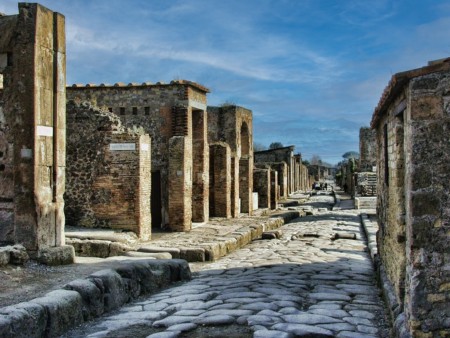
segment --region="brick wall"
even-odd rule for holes
[[[231,218],[231,162],[230,149],[227,143],[216,143],[210,144],[210,212],[211,216]]]
[[[125,128],[118,117],[111,113],[99,110],[87,103],[79,105],[69,102],[67,109],[67,190],[65,196],[66,224],[74,226],[96,227],[128,230],[134,232],[144,239],[149,239],[151,232],[150,200],[151,186],[151,165],[150,161],[151,147],[150,137]]]
[[[127,85],[118,83],[113,86],[105,85],[90,85],[84,86],[76,85],[67,88],[67,95],[69,99],[92,102],[98,106],[111,111],[118,116],[124,125],[130,128],[142,128],[152,138],[152,171],[159,172],[161,192],[161,207],[160,214],[154,219],[161,219],[161,224],[154,224],[155,228],[168,226],[172,229],[190,228],[191,219],[182,228],[178,224],[172,227],[169,196],[176,198],[176,191],[170,192],[169,172],[170,142],[171,137],[184,136],[190,144],[185,150],[184,154],[191,163],[192,170],[185,175],[190,175],[193,186],[190,192],[189,207],[194,209],[189,212],[196,221],[207,221],[208,217],[209,184],[208,155],[207,132],[206,125],[207,121],[206,112],[206,96],[208,89],[200,85],[189,81],[173,81],[169,84],[158,83],[154,84],[147,83],[137,84],[131,83]],[[179,223],[178,216],[174,214],[175,223]],[[193,155],[198,159],[193,167]],[[180,191],[184,195],[186,192]]]
[[[270,169],[254,169],[253,173],[254,179],[254,191],[258,193],[258,207],[261,209],[266,209],[264,208],[271,209],[271,194],[270,173]]]
[[[378,209],[380,228],[378,241],[381,262],[399,305],[393,311],[399,323],[404,314],[406,328],[413,337],[449,336],[450,332],[447,318],[450,318],[449,277],[445,267],[450,258],[449,252],[450,242],[448,234],[450,223],[450,187],[449,183],[450,143],[449,133],[450,125],[450,68],[449,61],[394,75],[374,114],[371,126],[376,129],[378,150],[377,162],[378,180]]]

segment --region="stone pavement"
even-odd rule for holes
[[[188,282],[130,304],[116,312],[68,333],[65,337],[122,337],[126,336],[141,337],[262,337],[387,337],[389,329],[379,290],[376,286],[373,267],[361,226],[358,212],[354,210],[330,210],[334,201],[331,196],[320,193],[309,200],[309,216],[298,218],[280,228],[282,237],[270,240],[257,240],[215,262],[190,263],[195,278]]]

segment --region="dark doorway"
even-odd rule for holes
[[[151,179],[151,209],[152,225],[152,229],[161,229],[162,217],[162,213],[161,208],[162,210],[161,195],[161,171],[153,171]]]

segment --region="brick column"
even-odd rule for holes
[[[232,157],[231,160],[231,211],[232,217],[237,218],[239,217],[240,210],[239,195],[239,161],[236,157]]]
[[[253,184],[253,169],[252,160],[249,158],[241,158],[239,161],[239,193],[241,201],[241,212],[244,213],[252,214],[252,202],[253,194],[252,196]]]
[[[169,225],[171,230],[181,232],[191,230],[192,226],[192,143],[186,136],[173,136],[169,142],[169,199]]]
[[[231,167],[230,149],[228,145],[224,143],[217,143],[210,145],[210,212],[212,216],[231,218],[231,175],[230,171]]]
[[[270,183],[271,187],[270,192],[270,205],[271,209],[275,209],[277,208],[279,191],[278,178],[278,174],[276,170],[274,170],[270,169]]]
[[[256,169],[253,171],[254,191],[258,193],[258,208],[266,208],[271,209],[271,194],[270,173],[270,169]]]

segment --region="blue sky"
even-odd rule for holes
[[[330,163],[337,163],[346,151],[358,151],[359,127],[369,125],[372,113],[384,88],[394,73],[423,66],[429,61],[450,56],[450,2],[437,0],[333,0],[121,0],[42,0],[41,4],[65,15],[67,42],[67,83],[166,82],[176,79],[185,79],[197,82],[209,88],[208,103],[214,105],[230,102],[251,109],[254,115],[254,141],[267,146],[274,141],[296,146],[296,152],[301,152],[306,160],[315,154]],[[0,13],[17,14],[17,1],[1,0]]]

